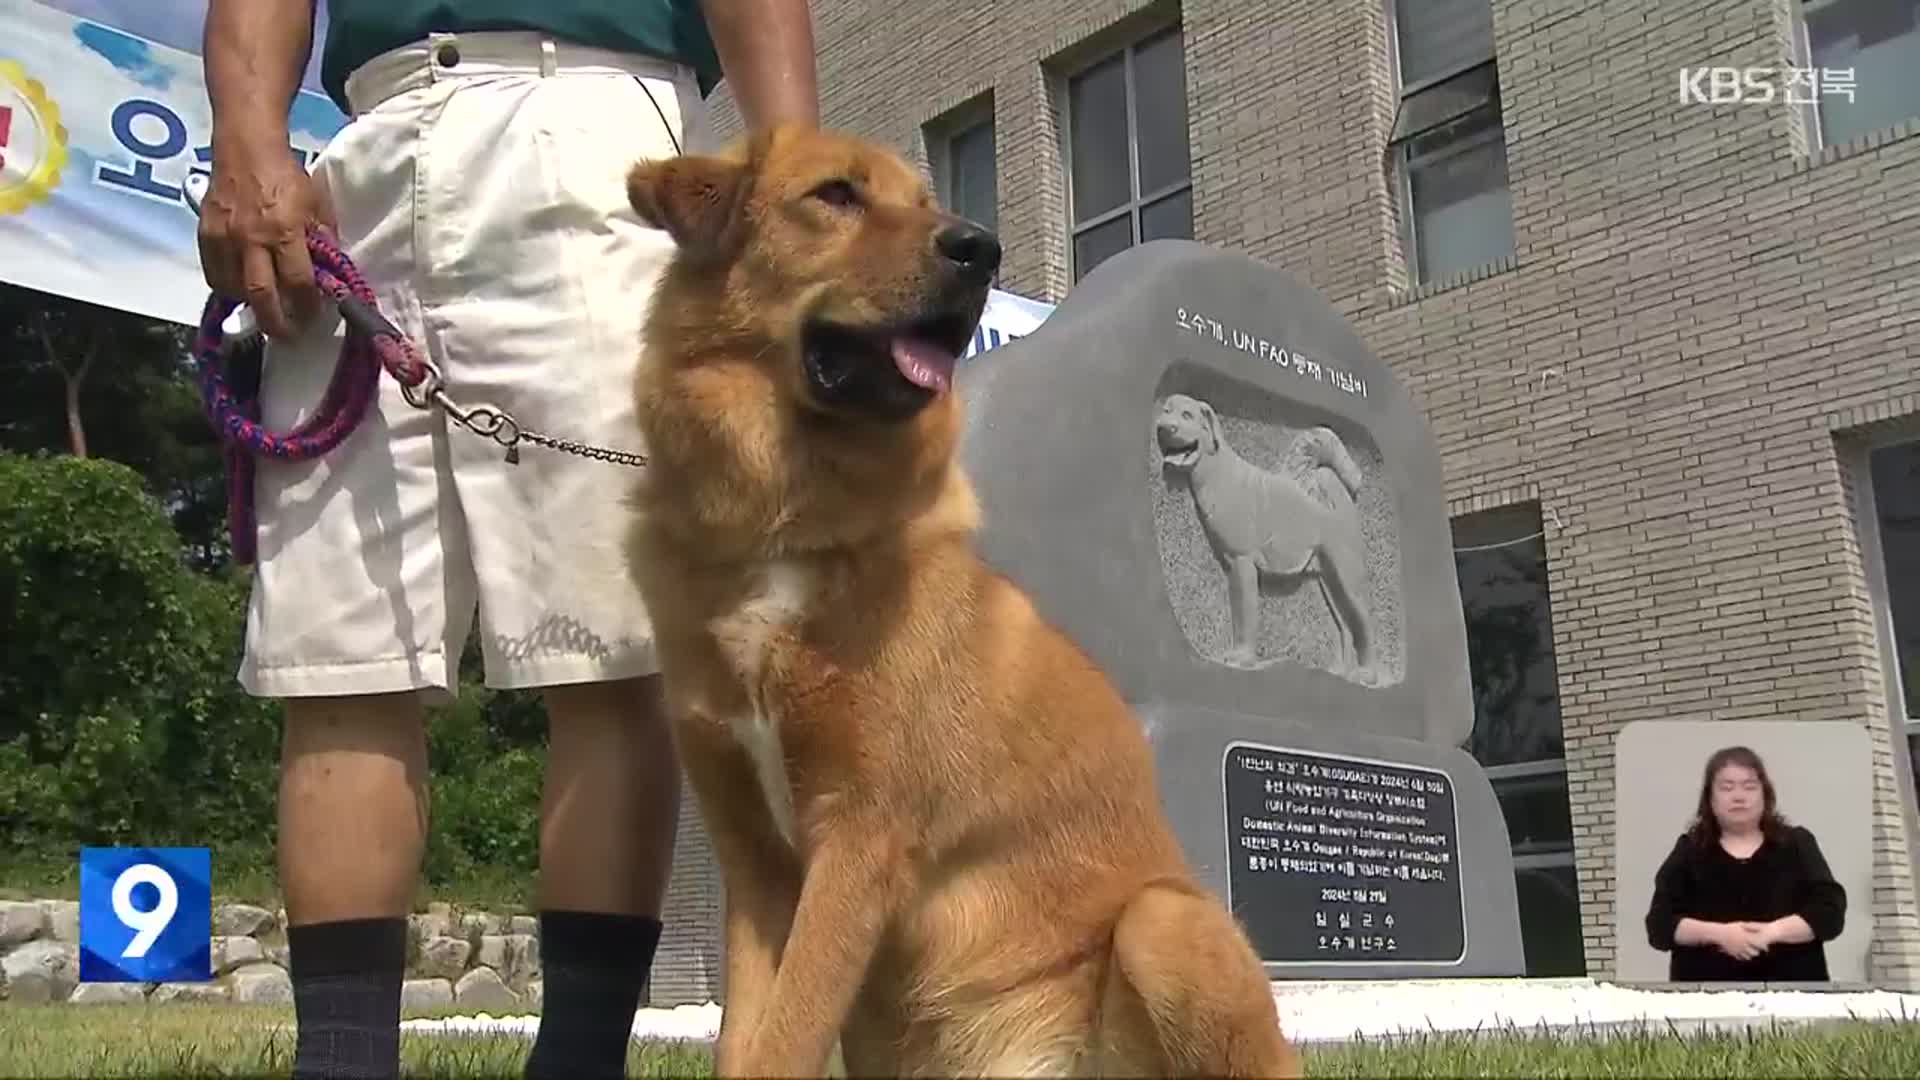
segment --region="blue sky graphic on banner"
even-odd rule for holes
[[[196,324],[208,297],[195,240],[196,222],[181,193],[187,176],[210,169],[211,120],[200,53],[207,0],[0,0],[0,281],[185,324]],[[311,61],[289,117],[292,148],[308,165],[347,120],[319,88],[318,65],[325,28],[324,2],[318,13]],[[1051,306],[996,290],[968,356],[1029,332],[1052,310]]]
[[[80,18],[116,28],[138,37],[198,56],[201,52],[207,0],[38,0],[41,4]],[[324,0],[317,7],[313,49],[304,80],[305,85],[316,92],[320,91],[320,50],[317,44],[325,39],[326,5]]]
[[[208,170],[212,127],[199,50],[206,0],[0,0],[0,252],[0,280],[176,322],[195,323],[208,294],[198,259],[194,219],[180,188],[189,174]],[[292,144],[308,162],[347,120],[316,88],[299,93],[290,116]]]

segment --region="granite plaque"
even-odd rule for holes
[[[1232,858],[1228,866],[1228,899],[1263,958],[1272,964],[1395,962],[1452,965],[1465,958],[1466,920],[1458,856],[1458,826],[1450,778],[1444,772],[1342,755],[1319,754],[1243,742],[1229,747],[1222,764],[1224,823]]]
[[[1439,456],[1428,425],[1394,376],[1323,297],[1274,266],[1193,241],[1158,240],[1105,260],[1030,334],[970,360],[956,379],[968,419],[960,453],[983,506],[980,550],[1106,671],[1141,716],[1154,749],[1164,804],[1198,874],[1236,907],[1277,977],[1512,976],[1525,970],[1506,822],[1482,770],[1461,748],[1474,725],[1465,633]],[[1227,828],[1230,801],[1248,796],[1220,771],[1237,745],[1299,764],[1364,760],[1379,776],[1444,787],[1446,881],[1393,874],[1390,892],[1412,906],[1395,912],[1394,947],[1363,950],[1320,951],[1314,917],[1358,916],[1359,907],[1329,908],[1273,871],[1249,871],[1241,833]]]

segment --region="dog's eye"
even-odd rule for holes
[[[841,178],[825,182],[819,185],[810,192],[810,196],[832,206],[843,208],[859,205],[859,194],[851,183]]]

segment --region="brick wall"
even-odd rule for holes
[[[1438,439],[1455,507],[1498,505],[1520,491],[1542,502],[1589,972],[1612,972],[1612,739],[1635,719],[1847,718],[1876,732],[1876,972],[1894,986],[1920,983],[1920,911],[1916,911],[1904,764],[1896,756],[1845,456],[1872,428],[1920,411],[1920,122],[1810,158],[1800,117],[1788,106],[1681,104],[1676,70],[1706,64],[1789,66],[1787,0],[1619,0],[1600,6],[1557,0],[1493,0],[1516,242],[1514,258],[1459,282],[1408,291],[1386,142],[1395,109],[1387,26],[1376,0],[1190,0],[1180,7],[1115,0],[1005,0],[962,4],[893,0],[815,0],[826,119],[925,157],[920,125],[990,90],[995,109],[1006,288],[1056,300],[1067,287],[1064,189],[1050,64],[1158,18],[1184,23],[1197,239],[1247,250],[1306,278],[1351,318],[1426,410]],[[738,127],[723,90],[716,115],[723,133]]]

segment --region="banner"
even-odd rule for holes
[[[187,176],[211,171],[211,115],[200,52],[207,0],[0,0],[0,280],[189,326],[197,322],[207,295],[196,243],[196,220],[183,197]],[[290,151],[307,167],[347,119],[319,88],[318,65],[325,28],[325,2],[318,5],[312,57],[289,117]],[[996,290],[968,356],[1029,332],[1052,307]]]
[[[1032,332],[1054,309],[1052,305],[996,289],[990,292],[987,304],[970,345],[961,357],[963,361],[985,351]]]
[[[196,219],[184,201],[181,187],[189,174],[210,170],[211,121],[199,49],[206,0],[0,0],[0,280],[169,321],[195,323],[207,296],[195,239]],[[311,84],[299,93],[290,113],[291,152],[308,164],[347,119]]]

